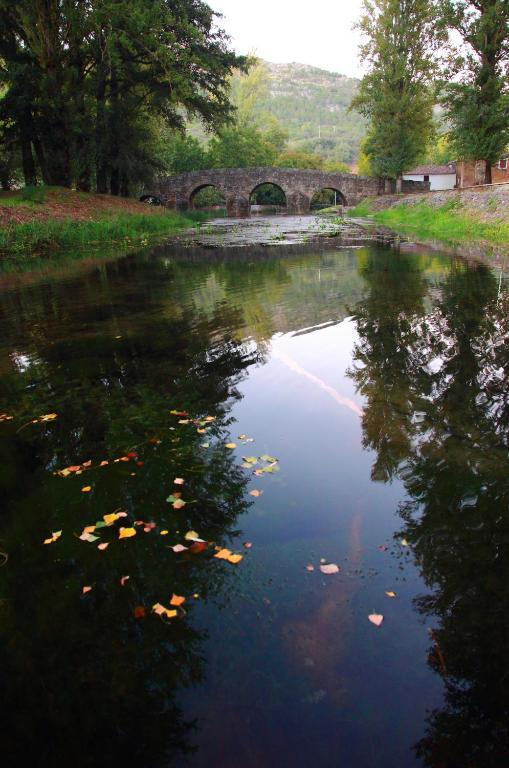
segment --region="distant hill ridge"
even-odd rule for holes
[[[284,64],[263,61],[269,75],[269,94],[258,102],[257,109],[271,112],[290,133],[290,147],[317,153],[327,158],[352,164],[356,162],[360,142],[365,133],[366,125],[362,117],[348,110],[352,97],[356,93],[359,83],[358,79],[297,62]]]

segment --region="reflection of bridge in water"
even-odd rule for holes
[[[290,213],[309,213],[312,197],[323,190],[330,190],[337,193],[337,201],[346,205],[356,205],[368,196],[384,194],[383,182],[376,178],[346,173],[338,173],[310,170],[275,168],[218,169],[190,172],[159,179],[145,189],[142,198],[157,197],[165,206],[182,211],[191,210],[194,206],[194,197],[201,190],[209,187],[214,188],[224,196],[228,216],[241,216],[249,214],[251,196],[261,185],[271,184],[279,188],[284,194],[286,201],[286,210]]]

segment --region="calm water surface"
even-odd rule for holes
[[[0,571],[0,610],[3,765],[124,766],[351,768],[489,768],[509,765],[509,624],[508,297],[506,276],[496,269],[413,248],[343,247],[332,241],[291,248],[185,249],[169,246],[112,261],[68,268],[26,283],[5,283],[0,292],[0,412],[14,417],[0,422],[1,549],[9,558]],[[150,612],[156,602],[169,607],[172,594],[187,597],[176,618],[164,619]],[[94,531],[95,541],[79,540],[82,530],[117,509],[128,516]],[[217,545],[245,555],[237,565],[213,557]],[[169,546],[190,546],[187,531],[212,544],[175,553]],[[257,476],[252,470],[271,466],[263,454],[278,458],[273,471]],[[176,510],[166,498],[179,490],[186,505]],[[341,566],[338,574],[321,574],[321,560]],[[119,527],[134,528],[136,536],[119,540]],[[378,629],[367,618],[373,613],[385,616]],[[90,461],[79,473],[55,474]],[[243,467],[245,456],[258,458],[257,465]],[[46,546],[43,541],[59,530],[62,536]],[[32,422],[55,412],[54,420]],[[216,417],[202,426],[192,420]]]

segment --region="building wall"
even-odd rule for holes
[[[430,190],[432,191],[436,190],[453,189],[456,184],[456,174],[452,173],[452,174],[429,174]],[[419,181],[424,181],[424,175],[409,175],[405,174],[403,177],[404,180]]]
[[[476,163],[467,161],[459,161],[456,165],[457,169],[456,173],[457,177],[457,186],[461,188],[463,187],[474,186],[476,183]],[[509,182],[509,169],[499,169],[497,165],[491,167],[492,179],[492,183],[500,183]]]

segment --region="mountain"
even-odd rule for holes
[[[341,161],[351,164],[356,162],[360,142],[365,133],[365,119],[353,112],[347,112],[350,102],[358,87],[359,80],[300,63],[278,64],[263,61],[269,76],[267,93],[257,102],[256,109],[273,114],[289,133],[291,148],[314,152],[328,159]]]

